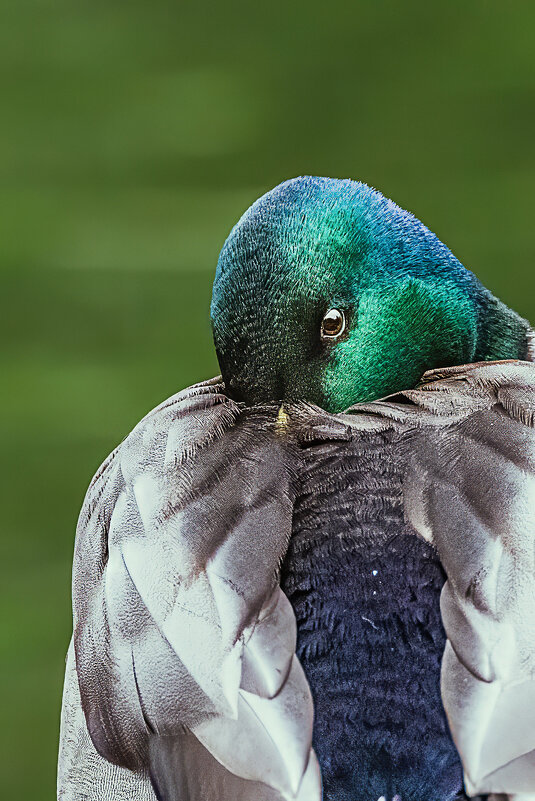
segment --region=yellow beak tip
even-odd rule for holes
[[[288,421],[288,416],[285,411],[283,405],[281,405],[278,412],[277,419],[277,425],[283,427],[287,425]]]

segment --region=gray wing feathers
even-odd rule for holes
[[[162,799],[207,801],[223,799],[220,783],[231,788],[229,799],[249,799],[252,783],[261,788],[266,801],[301,798],[300,789],[307,786],[307,799],[320,798],[319,775],[311,749],[312,701],[306,680],[295,655],[296,626],[292,608],[278,586],[278,571],[291,532],[292,476],[288,457],[264,412],[244,415],[214,380],[182,392],[149,414],[112,455],[91,484],[80,518],[75,551],[73,578],[76,664],[82,704],[91,738],[98,752],[112,763],[139,772],[149,768]]]
[[[405,484],[405,511],[418,532],[436,545],[448,578],[441,597],[442,616],[448,639],[442,666],[442,695],[450,726],[465,769],[465,781],[469,794],[530,792],[535,783],[535,364],[512,362],[456,368],[428,375],[428,383],[419,389],[402,394],[415,405],[404,408],[402,415],[418,414],[418,423],[408,436],[409,468]]]
[[[134,801],[157,801],[148,775],[143,771],[132,771],[107,761],[96,751],[89,735],[81,705],[74,655],[74,651],[72,641],[68,653],[65,677],[58,766],[58,801]]]

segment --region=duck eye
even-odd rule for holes
[[[322,339],[333,339],[338,337],[345,331],[345,317],[343,312],[335,308],[332,308],[327,311],[323,318],[321,326],[321,335]]]

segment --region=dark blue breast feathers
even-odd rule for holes
[[[304,448],[305,469],[295,509],[292,538],[282,571],[282,585],[295,609],[298,626],[298,654],[311,686],[315,704],[314,746],[322,767],[325,801],[375,801],[399,796],[402,801],[448,801],[463,797],[461,764],[448,730],[440,695],[440,665],[446,639],[440,618],[439,597],[445,577],[434,549],[418,538],[403,520],[400,452],[394,431],[380,433],[360,432],[350,442],[316,442]]]

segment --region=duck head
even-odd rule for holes
[[[256,201],[233,228],[220,254],[214,283],[211,313],[214,341],[224,381],[231,396],[248,404],[309,401],[331,412],[339,412],[358,402],[373,400],[416,385],[427,369],[491,359],[528,358],[529,324],[494,297],[418,219],[361,182],[307,176],[286,181]]]

